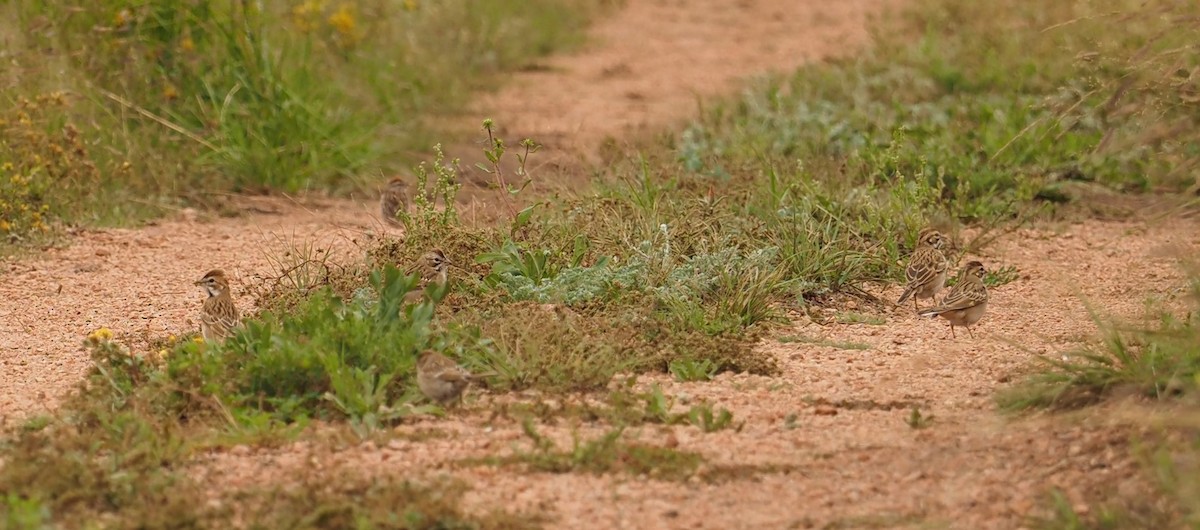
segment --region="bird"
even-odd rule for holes
[[[978,261],[971,261],[964,266],[959,274],[959,281],[941,301],[940,305],[919,312],[919,316],[940,316],[948,320],[951,326],[952,336],[956,337],[954,330],[955,326],[962,326],[966,327],[970,336],[974,338],[970,326],[976,323],[984,316],[988,302],[988,293],[983,280],[986,271],[983,264]]]
[[[403,178],[399,177],[395,177],[389,181],[380,196],[380,212],[383,219],[389,224],[396,226],[401,226],[402,224],[397,218],[398,212],[407,210],[408,205],[407,186]]]
[[[453,360],[441,354],[431,350],[425,350],[419,355],[416,366],[417,382],[418,387],[422,394],[431,400],[443,405],[460,399],[463,392],[470,383],[483,375],[474,375]]]
[[[421,297],[426,286],[432,283],[442,285],[448,281],[448,269],[452,264],[441,249],[435,248],[427,252],[414,264],[405,271],[406,275],[411,275],[415,272],[419,272],[419,282],[415,289],[406,294],[405,301],[413,301]]]
[[[240,324],[240,315],[231,297],[229,284],[224,272],[218,268],[208,272],[194,284],[203,288],[209,294],[203,303],[200,316],[201,326],[201,334],[206,342],[213,342],[223,340]]]
[[[948,266],[948,262],[941,250],[949,240],[945,236],[936,230],[927,228],[921,231],[918,236],[918,243],[911,256],[905,271],[908,282],[906,288],[897,301],[897,305],[901,304],[911,297],[914,303],[914,311],[919,310],[917,301],[921,298],[934,298],[938,292],[944,288]]]

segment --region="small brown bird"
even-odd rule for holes
[[[468,385],[479,376],[473,375],[457,363],[445,356],[431,350],[421,352],[416,367],[418,387],[424,396],[442,405],[460,399],[462,394]]]
[[[240,315],[232,299],[228,281],[223,271],[218,269],[210,271],[194,284],[205,289],[208,295],[203,303],[200,316],[202,335],[206,342],[215,342],[225,339],[240,323]]]
[[[944,288],[948,263],[941,249],[948,243],[948,238],[936,230],[926,228],[918,234],[918,244],[911,256],[905,271],[908,282],[905,290],[895,304],[903,304],[910,296],[914,299],[914,310],[919,310],[917,301],[921,298],[934,298],[938,292]]]
[[[445,284],[448,280],[448,269],[452,264],[442,250],[435,248],[422,255],[418,262],[408,268],[405,273],[409,275],[419,271],[420,278],[416,289],[406,294],[405,300],[411,302],[423,296],[424,290],[430,283]]]
[[[958,282],[945,297],[938,306],[919,312],[919,316],[940,316],[948,320],[951,326],[952,336],[956,337],[954,330],[955,326],[963,326],[967,328],[969,334],[973,338],[970,326],[978,322],[984,315],[988,302],[988,293],[983,281],[986,271],[982,263],[978,261],[971,261],[964,266],[960,273]]]
[[[406,211],[408,207],[408,198],[407,189],[408,187],[403,178],[399,177],[395,177],[389,181],[387,185],[381,193],[380,200],[380,213],[383,219],[389,224],[396,226],[402,226],[396,215],[401,211]]]

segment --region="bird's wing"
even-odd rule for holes
[[[218,298],[214,301],[211,307],[207,310],[202,312],[201,318],[203,323],[214,329],[227,330],[237,327],[240,323],[240,317],[238,312],[232,301]]]
[[[470,374],[456,365],[455,367],[443,369],[436,373],[436,377],[440,380],[447,382],[469,382],[471,378]]]
[[[918,250],[913,256],[906,269],[906,276],[909,280],[909,285],[923,285],[928,283],[933,280],[936,276],[946,271],[948,265],[946,261],[936,249],[926,247]]]
[[[940,274],[944,273],[948,266],[946,261],[936,249],[921,247],[912,257],[905,271],[908,283],[904,292],[897,303],[902,303],[911,295],[920,288],[930,283]]]
[[[987,301],[986,287],[978,280],[964,279],[959,282],[943,300],[938,307],[921,312],[922,315],[934,315],[950,311],[966,309],[978,305]]]

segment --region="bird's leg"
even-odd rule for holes
[[[914,294],[913,298],[914,306],[914,310],[915,312],[919,312],[919,307],[918,305],[916,296]]]
[[[952,338],[956,339],[955,328],[956,327],[952,324],[951,323]]]
[[[966,328],[971,338],[974,339],[973,334],[973,333],[968,325]]]

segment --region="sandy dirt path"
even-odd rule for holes
[[[595,162],[598,147],[612,138],[619,146],[646,133],[656,133],[695,116],[703,100],[735,91],[747,77],[790,72],[807,62],[854,53],[868,40],[867,18],[887,15],[900,5],[900,0],[840,0],[835,2],[803,0],[629,0],[618,13],[599,22],[589,33],[588,43],[577,53],[551,57],[532,70],[517,75],[502,91],[481,97],[475,108],[482,114],[498,117],[505,137],[535,139],[546,146],[550,154],[539,159],[561,161],[579,156]]]
[[[779,358],[783,371],[777,378],[727,374],[710,383],[676,383],[665,377],[643,377],[642,384],[660,383],[666,392],[730,408],[744,428],[705,434],[692,427],[647,427],[628,434],[643,441],[699,452],[713,465],[748,464],[776,468],[732,481],[672,483],[642,477],[534,474],[454,463],[460,459],[529,447],[515,421],[490,419],[486,398],[448,419],[429,419],[398,427],[399,437],[381,446],[369,443],[345,448],[305,442],[274,449],[248,449],[205,455],[195,467],[196,477],[220,492],[290,473],[365,470],[415,477],[458,476],[475,486],[469,502],[482,508],[532,509],[551,514],[557,527],[650,528],[890,528],[894,527],[1017,528],[1056,485],[1075,502],[1120,483],[1138,487],[1125,428],[1108,425],[1100,412],[1085,416],[1008,420],[995,412],[993,392],[1023,370],[1036,355],[1060,355],[1094,335],[1082,298],[1119,316],[1137,318],[1146,299],[1169,299],[1184,281],[1170,259],[1171,251],[1200,249],[1196,220],[1154,225],[1090,221],[1053,232],[1028,230],[1007,236],[980,258],[990,266],[1016,265],[1022,276],[993,293],[992,310],[971,337],[951,338],[943,322],[916,319],[909,310],[871,311],[883,324],[818,324],[802,320],[759,345]],[[303,240],[347,253],[379,226],[369,201],[249,200],[241,217],[208,219],[185,215],[140,229],[87,231],[36,257],[7,260],[0,269],[0,413],[8,421],[50,410],[89,368],[80,340],[102,325],[130,337],[190,329],[202,295],[190,283],[213,266],[231,271],[246,309],[245,288],[270,268],[266,253]],[[744,77],[854,50],[866,38],[865,17],[894,5],[893,1],[742,0],[628,0],[625,7],[593,27],[591,44],[575,54],[549,59],[544,70],[522,73],[508,88],[487,96],[480,105],[506,127],[506,136],[536,136],[548,146],[550,157],[590,159],[604,139],[670,126],[694,114],[697,100],[731,91]],[[928,428],[915,430],[904,422],[911,404],[936,417]],[[546,431],[561,440],[596,434],[592,427],[563,425]],[[451,435],[413,442],[406,434],[431,428]],[[877,294],[886,300],[899,295],[896,288]]]

